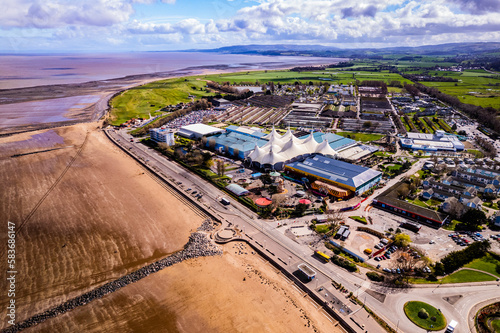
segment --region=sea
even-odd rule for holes
[[[0,89],[7,89],[59,84],[79,83],[117,78],[132,75],[184,70],[185,69],[194,70],[208,68],[230,70],[250,70],[282,68],[293,66],[327,64],[345,60],[337,58],[291,56],[277,56],[243,55],[195,52],[132,52],[130,53],[108,54],[60,54],[0,55]]]

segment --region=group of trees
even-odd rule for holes
[[[445,274],[449,274],[462,267],[475,259],[483,257],[490,248],[491,246],[488,240],[473,243],[465,249],[458,251],[454,251],[445,256],[441,261],[435,264],[435,275],[441,276]]]
[[[478,145],[482,147],[487,156],[491,157],[495,157],[497,153],[495,146],[491,142],[484,138],[480,137],[476,137],[476,139],[475,140]]]
[[[403,77],[409,80],[416,82],[420,81],[433,82],[458,82],[458,79],[452,78],[453,77],[436,76],[432,76],[424,74],[425,75],[407,74],[401,74]]]

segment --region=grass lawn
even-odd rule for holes
[[[188,77],[184,78],[177,78],[158,81],[130,89],[113,98],[111,105],[110,120],[112,125],[118,125],[134,117],[149,118],[149,115],[154,116],[161,113],[159,110],[168,105],[177,104],[181,102],[187,103],[191,100],[188,96],[191,95],[198,99],[204,96],[213,95],[212,93],[207,93],[204,89],[206,82],[202,80],[197,80],[193,77]]]
[[[483,206],[493,209],[497,210],[499,209],[498,204],[498,203],[485,202],[484,204],[483,202]]]
[[[384,136],[381,134],[364,133],[344,132],[337,132],[336,134],[344,137],[348,137],[348,136],[352,139],[363,142],[374,141],[381,139]]]
[[[402,168],[402,164],[393,164],[395,165],[391,165],[386,168],[386,171],[394,171],[398,170]]]
[[[469,153],[474,154],[476,158],[483,158],[484,156],[484,155],[481,151],[472,149],[466,149],[467,153]]]
[[[350,216],[350,218],[356,221],[364,224],[368,224],[368,223],[365,217],[355,216]]]
[[[500,261],[499,261],[489,254],[485,256],[474,260],[468,264],[463,267],[470,268],[472,268],[484,271],[495,275],[499,277],[500,277],[500,272],[499,274],[496,270],[496,265],[500,263]]]
[[[416,325],[424,329],[429,330],[436,331],[441,330],[445,328],[447,324],[446,318],[444,316],[439,310],[432,306],[426,303],[422,302],[414,301],[409,301],[404,306],[404,310],[407,317]],[[419,317],[419,312],[421,309],[425,309],[429,316],[425,319]],[[436,320],[432,320],[433,317]]]
[[[455,219],[451,221],[451,223],[444,225],[442,228],[446,230],[454,231],[457,224],[461,222]]]
[[[491,322],[492,328],[493,328],[495,332],[500,332],[500,319],[495,319]]]
[[[475,271],[464,269],[451,274],[447,276],[440,280],[441,283],[455,283],[476,282],[492,281],[497,280],[493,276],[483,273]]]
[[[414,199],[416,200],[407,200],[407,201],[412,203],[418,206],[425,208],[432,208],[424,202],[419,199]]]
[[[319,224],[315,226],[315,231],[320,234],[328,232],[330,230],[330,226],[327,224]]]

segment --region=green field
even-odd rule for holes
[[[481,258],[473,260],[473,261],[463,267],[477,269],[486,272],[490,273],[499,277],[500,279],[500,273],[496,271],[496,265],[500,265],[500,261],[499,261],[489,254],[487,254],[487,255]]]
[[[364,133],[346,132],[338,132],[335,134],[345,137],[349,137],[354,140],[363,142],[374,141],[381,139],[384,136],[381,134]]]
[[[114,125],[118,125],[134,117],[149,118],[149,115],[154,116],[160,113],[159,110],[165,106],[182,102],[186,103],[192,100],[187,97],[191,94],[197,99],[211,94],[205,92],[204,87],[206,83],[201,80],[197,80],[193,77],[187,77],[185,78],[177,78],[158,81],[141,86],[133,88],[124,92],[113,99],[111,103],[110,122]]]
[[[303,83],[307,83],[311,81],[315,83],[346,84],[355,83],[356,80],[362,81],[367,80],[380,80],[388,82],[395,80],[403,83],[412,83],[396,73],[390,73],[387,71],[376,72],[356,71],[343,71],[336,69],[329,69],[327,70],[300,72],[295,72],[287,70],[265,71],[258,71],[231,73],[227,73],[211,75],[206,75],[201,78],[221,83],[226,82],[233,84],[247,83],[254,84],[258,81],[259,84],[270,82],[286,84],[292,84],[296,81]]]
[[[434,331],[442,330],[446,327],[447,323],[446,319],[442,313],[437,309],[429,304],[423,302],[413,301],[409,301],[404,306],[404,310],[407,317],[416,325],[424,329]],[[425,319],[419,317],[419,312],[421,309],[425,309],[429,316]]]
[[[441,92],[458,97],[460,101],[464,103],[478,105],[484,107],[489,107],[500,108],[500,75],[491,74],[485,71],[465,71],[461,73],[451,72],[437,72],[431,71],[430,75],[442,76],[446,73],[446,77],[454,78],[459,80],[459,82],[420,82],[423,84],[430,87],[437,87]]]
[[[439,283],[456,283],[475,282],[494,281],[496,280],[493,276],[483,273],[471,270],[463,269],[441,279]]]
[[[315,225],[315,231],[318,233],[323,234],[321,233],[326,233],[331,230],[331,228],[330,224],[319,224]]]

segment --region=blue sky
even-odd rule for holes
[[[345,48],[366,47],[411,46],[458,42],[500,41],[500,0],[387,0],[383,1],[363,0],[350,1],[340,0],[232,0],[192,1],[180,0],[0,0],[2,4],[0,14],[0,52],[17,53],[38,51],[49,52],[98,52],[172,50],[196,48],[213,48],[222,46],[244,44],[319,44]]]

